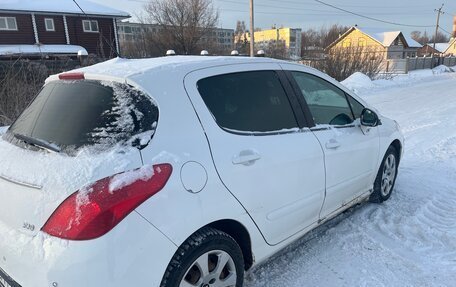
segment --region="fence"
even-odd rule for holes
[[[452,56],[448,57],[419,57],[403,59],[390,59],[385,61],[382,65],[382,72],[386,73],[401,74],[406,74],[410,71],[421,69],[432,69],[440,65],[445,65],[451,67],[456,65],[456,57]]]

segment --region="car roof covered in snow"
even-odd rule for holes
[[[78,69],[71,72],[81,72],[88,75],[125,79],[142,74],[147,74],[156,72],[161,73],[168,73],[184,75],[195,70],[218,66],[226,65],[256,63],[284,63],[283,61],[267,58],[256,57],[212,56],[169,56],[165,57],[142,59],[129,59],[117,58],[91,66]]]

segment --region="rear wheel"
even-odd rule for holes
[[[374,185],[374,190],[370,198],[370,202],[380,203],[386,200],[390,197],[393,190],[397,175],[398,165],[398,157],[397,150],[392,146],[390,146],[387,151],[384,157],[376,178]]]
[[[211,228],[204,228],[194,234],[178,249],[170,263],[161,284],[161,287],[243,287],[244,263],[242,252],[239,246],[233,238],[227,234],[218,230]]]

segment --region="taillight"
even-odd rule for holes
[[[85,78],[84,73],[79,73],[75,72],[71,73],[72,72],[68,73],[59,74],[59,79],[62,80],[84,80]]]
[[[43,227],[42,231],[52,236],[64,239],[75,240],[88,240],[97,238],[102,236],[111,230],[129,214],[142,203],[152,196],[159,192],[165,185],[172,173],[172,166],[169,164],[159,164],[119,174],[102,179],[87,187],[74,193],[65,200],[54,212]]]

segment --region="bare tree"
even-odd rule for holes
[[[436,43],[446,43],[450,41],[450,38],[445,34],[439,31],[438,30],[437,35],[432,36],[429,42],[432,43],[434,43],[434,38]]]
[[[426,31],[423,33],[420,31],[412,31],[411,34],[412,39],[413,39],[423,45],[434,42],[434,38],[436,39],[435,43],[445,43],[450,41],[449,37],[443,33],[439,31],[436,38],[434,34],[432,37],[429,37]]]
[[[35,62],[18,60],[19,61],[11,62],[4,61],[1,65],[2,77],[0,77],[0,126],[11,124],[14,120],[30,102],[40,89],[48,74],[47,68],[45,66]]]
[[[235,49],[241,54],[245,54],[245,55],[250,53],[250,42],[247,37],[247,34],[248,30],[246,29],[246,25],[244,21],[237,21],[235,33],[235,40],[234,38],[235,45]]]
[[[288,59],[290,58],[289,51],[286,45],[285,41],[279,41],[281,40],[277,41],[270,41],[264,48],[265,53],[267,57],[271,58],[280,59]]]
[[[198,54],[202,48],[199,44],[204,37],[208,38],[212,30],[215,28],[218,21],[218,13],[213,7],[211,0],[155,0],[145,5],[146,20],[150,23],[157,24],[160,28],[156,36],[151,39],[157,47],[162,50],[173,49],[180,54]]]
[[[374,78],[381,71],[385,56],[383,52],[374,48],[368,47],[357,47],[345,48],[335,47],[329,51],[325,59],[324,60],[314,61],[306,63],[318,69],[323,71],[337,80],[342,81],[357,71],[365,74],[372,78]]]
[[[306,31],[302,32],[301,44],[302,48],[302,57],[306,58],[310,57],[314,57],[315,51],[321,51],[323,50],[336,40],[337,40],[339,36],[347,31],[349,27],[338,25],[336,24],[329,27],[322,27],[318,30],[314,29],[309,29]]]

